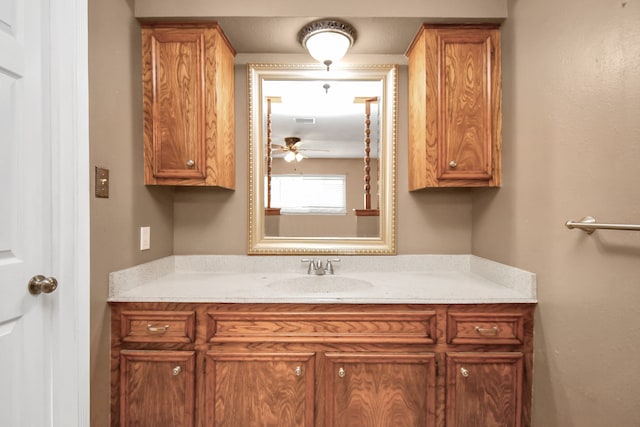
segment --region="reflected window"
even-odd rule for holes
[[[346,215],[346,175],[276,175],[271,176],[271,206],[281,208],[280,214]]]

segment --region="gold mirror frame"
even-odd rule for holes
[[[382,114],[381,127],[380,174],[379,196],[380,200],[380,237],[287,237],[265,236],[265,199],[264,178],[266,171],[265,161],[266,157],[265,146],[266,137],[263,133],[265,114],[261,83],[266,79],[306,79],[319,80],[327,78],[327,70],[320,65],[262,64],[247,64],[248,93],[248,140],[249,144],[248,239],[248,254],[252,255],[301,254],[348,254],[387,255],[396,254],[396,168],[397,120],[397,65],[354,65],[331,69],[331,79],[350,80],[367,80],[378,79],[383,82],[383,98],[380,103],[380,110]]]

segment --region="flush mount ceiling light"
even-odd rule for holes
[[[312,57],[326,65],[328,71],[331,64],[341,59],[356,40],[356,31],[351,25],[343,21],[332,19],[322,19],[310,23],[303,27],[298,34],[298,40],[309,52]]]

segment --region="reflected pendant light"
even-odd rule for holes
[[[325,65],[328,72],[330,65],[341,59],[356,40],[356,31],[351,25],[343,21],[332,19],[322,19],[310,23],[301,29],[298,35],[298,39],[302,46],[307,49],[309,53],[312,57]]]

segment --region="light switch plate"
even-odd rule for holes
[[[109,169],[99,167],[95,166],[95,196],[99,198],[109,198]]]
[[[144,227],[140,227],[140,250],[146,250],[150,249],[150,229],[149,225]]]

